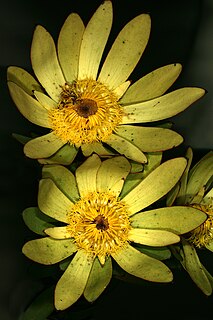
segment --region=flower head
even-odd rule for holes
[[[191,168],[193,156],[192,148],[188,148],[186,155],[188,159],[188,164],[180,181],[172,192],[170,198],[177,205],[184,205],[190,207],[196,208],[205,213],[206,217],[205,221],[196,228],[185,234],[181,241],[182,247],[178,249],[181,256],[181,262],[182,264],[193,280],[206,295],[210,295],[212,292],[212,283],[211,276],[201,263],[198,255],[197,250],[205,248],[213,252],[213,190],[212,186],[213,170],[213,152],[211,151],[208,153],[198,162]]]
[[[143,14],[136,17],[125,26],[118,35],[107,56],[105,61],[101,66],[101,59],[110,33],[112,22],[112,1],[105,1],[96,11],[85,28],[81,18],[75,13],[70,14],[63,25],[58,38],[57,49],[51,36],[42,26],[37,26],[33,38],[31,52],[32,67],[38,81],[23,69],[16,67],[8,67],[8,84],[12,98],[20,111],[28,120],[42,127],[49,128],[50,132],[27,142],[24,147],[24,152],[28,157],[38,159],[43,163],[57,163],[68,164],[73,160],[80,147],[86,157],[95,152],[101,156],[119,153],[137,162],[146,163],[144,152],[153,152],[166,150],[178,145],[182,142],[182,137],[168,128],[140,126],[134,124],[148,123],[169,118],[182,111],[204,94],[204,90],[199,88],[183,88],[163,95],[173,83],[181,72],[181,64],[173,64],[162,67],[146,75],[130,86],[130,81],[127,80],[143,54],[149,38],[151,24],[149,15]]]
[[[46,220],[38,219],[37,211],[34,207],[25,211],[25,221],[30,220],[31,229],[39,230],[38,225],[41,224],[42,233],[45,237],[27,242],[23,248],[23,253],[32,260],[44,264],[52,264],[69,259],[69,263],[64,273],[56,285],[55,294],[55,305],[57,309],[65,309],[71,305],[83,294],[88,301],[93,301],[104,291],[112,276],[112,258],[127,272],[143,279],[156,282],[168,282],[172,280],[172,273],[164,263],[148,255],[142,250],[137,250],[135,244],[144,245],[148,251],[149,247],[162,247],[179,242],[179,234],[190,231],[202,223],[205,218],[205,214],[195,208],[179,206],[175,207],[144,210],[167,193],[179,180],[186,166],[185,158],[176,158],[163,163],[148,174],[133,187],[128,183],[131,167],[127,159],[121,156],[111,158],[102,162],[98,155],[94,154],[90,157],[77,168],[74,174],[66,168],[60,165],[47,165],[43,167],[43,177],[39,184],[38,203],[39,209],[47,216],[54,219],[55,223],[51,226]],[[60,222],[60,226],[56,226],[56,220]]]

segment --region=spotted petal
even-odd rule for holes
[[[43,91],[40,85],[33,77],[33,76],[28,73],[28,72],[21,68],[13,66],[9,66],[7,70],[7,80],[13,82],[23,89],[27,94],[32,95],[35,90],[38,91],[42,92]]]
[[[186,166],[186,160],[183,158],[177,158],[166,161],[162,164],[153,171],[138,185],[125,196],[122,200],[127,203],[130,216],[137,212],[150,205],[162,197],[170,191],[173,186],[177,183],[181,176]]]
[[[51,35],[40,25],[36,27],[33,37],[31,51],[31,58],[33,70],[39,81],[45,89],[52,99],[58,102],[60,96],[61,90],[61,86],[65,85],[65,80],[58,61],[55,45]]]
[[[63,192],[63,194],[73,202],[75,202],[79,199],[79,195],[75,177],[72,172],[65,167],[60,165],[45,165],[42,170],[42,177],[45,178],[49,178],[53,180],[58,188]]]
[[[126,159],[126,158],[118,156],[111,159],[106,160],[102,162],[97,174],[97,191],[102,192],[114,192],[118,197],[120,193],[124,183],[125,178],[129,174],[130,170],[130,164]]]
[[[77,79],[78,73],[79,57],[80,47],[83,35],[84,29],[84,25],[79,15],[73,13],[68,16],[61,29],[58,40],[58,56],[60,64],[67,82],[70,83],[74,80]]]
[[[147,161],[146,157],[144,154],[138,147],[128,140],[116,134],[111,134],[111,135],[106,141],[107,144],[118,152],[122,155],[124,155],[128,158],[137,162],[144,163]]]
[[[34,159],[42,158],[46,158],[51,156],[62,147],[65,143],[57,137],[54,133],[55,132],[51,132],[47,134],[36,138],[31,140],[25,144],[24,148],[24,152],[26,156],[27,156]]]
[[[79,64],[79,71],[78,78],[81,79],[90,78],[95,80],[96,78],[100,62],[102,55],[104,49],[111,29],[112,21],[112,6],[111,1],[104,1],[98,8],[90,20],[84,32],[80,51]]]
[[[180,73],[182,68],[180,64],[170,64],[157,69],[146,75],[137,81],[129,88],[120,101],[121,104],[130,104],[142,101],[153,99],[164,94],[177,78]]]
[[[204,222],[206,218],[206,214],[201,211],[191,207],[181,206],[174,206],[172,207],[168,207],[155,209],[139,213],[131,217],[131,223],[133,227],[139,228],[162,229],[179,234],[183,234],[188,232],[194,229]]]
[[[115,260],[120,266],[122,268],[127,272],[137,277],[147,280],[157,282],[170,282],[173,278],[172,273],[167,266],[163,264],[163,263],[140,252],[128,244],[123,250],[120,250],[116,253],[112,255]]]
[[[150,16],[146,14],[143,14],[136,17],[129,22],[121,31],[117,37],[109,52],[101,70],[98,80],[110,87],[112,89],[114,89],[127,80],[127,79],[135,67],[142,55],[147,44],[149,38],[151,25]]]
[[[28,119],[30,121],[35,124],[43,127],[50,128],[50,125],[47,110],[34,98],[27,93],[20,87],[16,84],[12,82],[8,82],[8,85],[10,92],[12,98],[17,107],[24,117]]]
[[[121,125],[116,129],[116,134],[125,139],[132,142],[135,145],[141,150],[145,152],[153,152],[167,150],[181,144],[183,140],[182,136],[175,132],[169,129],[162,128],[131,126],[132,125],[125,126],[127,125]]]
[[[66,222],[64,223],[68,222],[67,215],[69,213],[70,209],[73,205],[73,204],[58,188],[52,180],[48,178],[49,179],[42,179],[39,184],[38,199],[38,204],[41,211],[51,217],[59,221]]]
[[[189,106],[205,94],[205,90],[199,88],[195,88],[185,87],[187,88],[182,88],[157,98],[147,101],[139,103],[128,105],[123,106],[123,110],[125,115],[123,117],[122,124],[134,123],[140,123],[151,122],[166,119],[175,115],[185,110]]]
[[[95,258],[86,286],[84,292],[84,297],[88,300],[86,301],[92,302],[96,300],[106,288],[110,281],[112,276],[112,264],[110,256],[105,262],[104,265],[101,265],[97,257],[96,260]]]
[[[90,254],[83,251],[78,251],[73,259],[58,282],[56,286],[55,293],[55,306],[57,310],[63,310],[67,308],[77,301],[79,297],[83,294],[87,282],[92,268],[94,257]]]
[[[73,254],[77,249],[76,245],[75,245],[71,239],[67,240],[57,240],[47,237],[39,239],[33,240],[32,240],[26,243],[23,247],[22,251],[27,257],[36,262],[47,265],[55,264],[56,263],[63,260]]]
[[[173,244],[179,242],[180,240],[179,236],[171,232],[163,230],[144,229],[134,228],[130,230],[129,235],[129,240],[138,243],[149,246],[164,246]]]

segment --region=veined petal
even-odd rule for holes
[[[76,173],[76,179],[80,195],[83,196],[89,193],[89,192],[93,192],[97,191],[97,183],[96,185],[97,173],[99,168],[101,164],[101,161],[99,157],[95,154],[94,154],[85,161],[81,166],[77,168]]]
[[[170,64],[157,69],[151,72],[143,77],[137,81],[129,88],[120,101],[121,104],[130,104],[148,100],[153,99],[164,94],[170,87],[175,81],[178,77],[183,67],[179,64]]]
[[[105,141],[108,145],[114,149],[122,155],[124,155],[128,158],[137,162],[144,163],[147,161],[146,157],[142,151],[136,146],[126,139],[116,134],[111,134],[109,138]]]
[[[162,164],[153,171],[139,184],[125,196],[122,200],[128,205],[128,209],[131,215],[137,212],[150,205],[161,198],[171,190],[173,186],[177,183],[181,176],[186,166],[186,159],[182,158],[176,158],[167,161]]]
[[[75,177],[72,172],[65,167],[60,165],[44,165],[42,169],[42,178],[49,178],[53,180],[56,185],[63,193],[65,195],[73,202],[75,202],[79,199],[79,195],[76,181]]]
[[[58,282],[56,286],[55,293],[55,306],[57,310],[63,310],[67,308],[77,301],[80,296],[82,295],[89,277],[92,268],[94,257],[90,254],[83,251],[78,251],[73,259]]]
[[[98,80],[103,83],[109,86],[110,89],[114,89],[127,80],[127,79],[135,67],[142,55],[147,44],[149,38],[151,26],[150,16],[146,14],[143,14],[138,16],[133,19],[127,24],[125,26],[118,35],[112,47],[107,56],[100,73]]]
[[[173,244],[179,242],[180,240],[179,236],[171,232],[163,230],[142,229],[140,229],[142,228],[134,228],[130,230],[129,235],[129,240],[138,243],[149,246],[164,246]]]
[[[92,153],[96,153],[97,154],[101,157],[105,157],[115,155],[114,153],[113,153],[109,150],[105,148],[101,142],[94,142],[90,144],[83,144],[81,147],[83,154],[86,157],[90,156]]]
[[[129,162],[128,162],[126,158],[119,156],[104,161],[102,162],[100,167],[97,173],[97,191],[102,192],[111,192],[115,193],[118,197],[121,191],[125,180],[130,171],[131,167]]]
[[[69,238],[69,239],[71,238],[70,233],[67,229],[67,227],[65,226],[61,227],[53,227],[45,229],[45,233],[51,237],[51,238],[58,239],[65,239]]]
[[[67,215],[69,213],[70,209],[73,205],[73,204],[62,192],[55,184],[51,179],[42,179],[39,184],[38,199],[38,205],[41,211],[47,215],[59,221],[66,222],[64,223],[68,222]]]
[[[123,250],[119,250],[117,253],[112,255],[115,260],[120,266],[122,268],[127,272],[137,277],[147,280],[157,282],[168,282],[172,281],[173,277],[172,273],[168,267],[161,262],[142,253],[137,250],[128,244]]]
[[[54,133],[55,132],[51,132],[47,134],[33,139],[26,143],[24,147],[24,152],[27,157],[35,159],[44,158],[50,157],[52,155],[62,147],[65,143],[57,137]]]
[[[201,202],[201,204],[210,204],[213,198],[213,189],[212,187],[204,197]]]
[[[65,80],[58,61],[55,45],[51,35],[40,25],[36,27],[33,37],[31,51],[31,56],[32,66],[35,74],[41,84],[45,89],[52,99],[58,102],[61,92],[61,86],[65,85]]]
[[[123,117],[122,124],[132,123],[140,123],[151,122],[166,119],[175,115],[185,110],[189,106],[205,94],[205,90],[201,88],[195,88],[185,87],[187,88],[182,88],[157,98],[147,101],[139,103],[128,105],[123,106],[123,110],[125,115]]]
[[[36,98],[39,102],[46,110],[50,110],[55,108],[57,107],[57,103],[48,96],[47,95],[43,93],[38,91],[34,91],[34,94]]]
[[[81,19],[78,14],[72,12],[65,21],[61,29],[58,40],[58,58],[65,77],[67,82],[71,83],[73,80],[77,79],[78,73],[79,56],[80,48],[84,30],[84,25]]]
[[[72,163],[76,156],[78,152],[78,149],[74,146],[67,144],[66,144],[62,146],[58,151],[48,158],[38,159],[38,162],[42,164],[57,164],[68,165]]]
[[[71,239],[67,240],[68,239],[62,240],[56,240],[48,237],[28,241],[23,247],[22,252],[29,258],[34,261],[42,264],[49,265],[54,264],[68,257],[78,250],[76,246]]]
[[[90,20],[87,26],[83,35],[80,52],[79,63],[79,68],[78,79],[91,78],[95,80],[96,78],[100,62],[111,28],[112,24],[112,6],[111,1],[104,1],[98,8]]]
[[[199,210],[191,207],[181,206],[174,206],[172,207],[168,207],[155,209],[143,212],[138,213],[131,217],[131,226],[138,228],[163,229],[178,234],[183,234],[188,232],[196,228],[206,220],[206,214]]]
[[[210,178],[212,178],[213,174],[213,152],[211,151],[196,164],[192,169],[189,174],[189,177],[186,190],[186,196],[187,194],[186,201],[188,202],[199,192],[201,188],[205,186]]]
[[[113,90],[113,91],[115,94],[118,100],[122,97],[127,90],[131,83],[130,81],[127,81],[123,83]]]
[[[141,150],[145,152],[153,152],[167,150],[172,148],[182,143],[183,139],[181,135],[169,129],[162,128],[156,127],[145,127],[126,125],[121,125],[116,129],[116,134],[125,139],[132,142],[135,145]]]
[[[104,265],[101,265],[97,257],[95,258],[93,265],[84,292],[84,297],[85,297],[87,301],[92,302],[96,300],[106,288],[110,281],[112,276],[112,264],[111,259],[112,258],[108,257],[105,262]]]
[[[181,263],[197,286],[202,290],[204,294],[208,295],[207,296],[211,295],[212,291],[212,289],[211,285],[202,265],[196,252],[196,249],[187,242],[183,240],[183,260]]]
[[[27,93],[20,87],[16,84],[12,82],[8,82],[8,86],[10,91],[10,94],[19,111],[20,111],[22,115],[30,121],[35,124],[43,127],[50,128],[50,125],[47,110],[34,98]]]
[[[38,82],[25,70],[19,67],[14,66],[10,66],[7,70],[7,80],[13,82],[23,89],[27,94],[32,95],[33,95],[34,90],[42,92],[43,90]]]

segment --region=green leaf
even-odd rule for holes
[[[45,290],[37,297],[35,299],[32,303],[27,309],[20,317],[19,320],[46,320],[49,315],[55,310],[54,305],[54,298],[53,300],[54,292],[54,286],[51,287]]]
[[[48,216],[47,216],[40,211],[37,207],[30,207],[26,209],[25,209],[22,214],[25,223],[31,231],[35,232],[37,234],[42,235],[46,235],[44,231],[46,229],[52,227],[54,227],[54,224],[55,220]]]

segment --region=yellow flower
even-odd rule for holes
[[[46,219],[43,225],[44,233],[49,236],[29,241],[23,246],[23,253],[31,259],[39,263],[48,265],[57,263],[66,259],[70,259],[69,264],[56,286],[55,293],[55,305],[57,309],[62,310],[70,306],[83,294],[88,301],[94,301],[101,294],[108,284],[112,276],[112,258],[127,272],[137,277],[156,282],[168,282],[172,280],[172,273],[164,263],[136,249],[135,243],[144,245],[148,249],[152,247],[162,247],[176,243],[180,240],[178,235],[192,230],[204,221],[206,216],[201,211],[194,208],[177,206],[178,207],[142,210],[148,207],[153,203],[164,196],[179,180],[186,166],[186,159],[178,158],[165,162],[153,170],[133,188],[130,184],[124,189],[131,167],[127,159],[121,156],[111,158],[102,162],[98,155],[94,154],[76,169],[75,175],[66,168],[60,165],[47,165],[43,167],[42,178],[39,185],[38,200],[39,209],[47,216],[54,219],[55,223],[51,226]],[[30,228],[38,233],[39,219],[35,208],[28,208],[24,215],[25,222],[29,222]],[[60,222],[60,226],[56,226],[56,220]]]
[[[167,150],[182,143],[182,137],[178,134],[167,128],[140,126],[134,124],[147,123],[169,118],[182,111],[206,93],[203,89],[189,87],[180,89],[163,95],[173,83],[181,72],[181,64],[173,64],[162,67],[146,75],[130,86],[129,77],[142,55],[149,39],[151,22],[148,14],[142,14],[136,17],[125,26],[118,35],[107,56],[105,62],[101,65],[102,55],[110,33],[112,22],[112,1],[105,1],[96,11],[85,28],[82,21],[78,15],[74,13],[70,14],[63,25],[58,38],[57,51],[51,35],[41,26],[37,26],[33,38],[31,52],[32,67],[38,82],[26,71],[17,67],[8,67],[8,84],[11,95],[20,112],[30,121],[42,127],[49,128],[50,132],[27,142],[24,147],[24,152],[28,157],[38,159],[43,163],[58,163],[67,164],[71,163],[80,147],[86,157],[95,152],[101,156],[109,155],[117,152],[124,155],[128,158],[143,163],[147,162],[144,152],[153,152]]]
[[[201,225],[187,233],[182,240],[182,247],[178,249],[181,256],[181,262],[184,267],[198,287],[207,295],[211,295],[213,286],[213,278],[201,263],[198,255],[197,250],[201,248],[205,248],[213,252],[213,190],[212,186],[213,172],[213,152],[211,151],[208,153],[198,162],[191,168],[193,153],[191,148],[188,148],[186,156],[188,160],[188,164],[180,181],[170,195],[168,202],[170,206],[172,202],[178,205],[184,205],[199,209],[206,214],[207,218]]]

